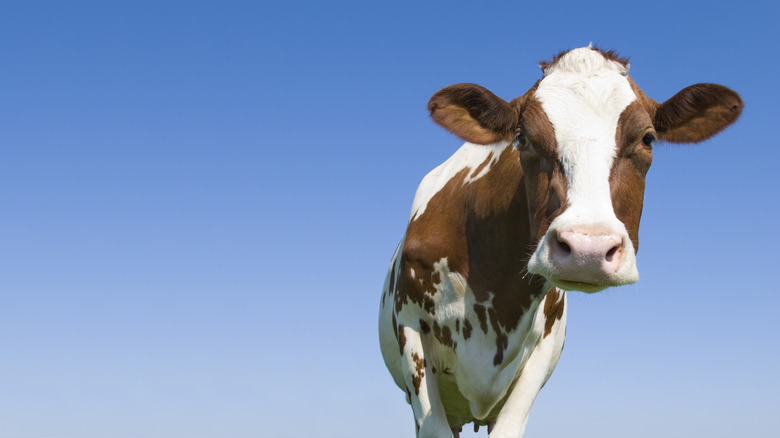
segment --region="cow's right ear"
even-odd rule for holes
[[[488,90],[478,85],[472,84],[457,84],[444,88],[433,95],[428,104],[428,109],[434,121],[462,139],[469,142],[479,144],[489,144],[504,140],[512,141],[518,122],[518,114],[509,103],[498,97]]]

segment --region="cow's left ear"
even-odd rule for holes
[[[695,84],[684,89],[668,100],[657,107],[653,122],[655,128],[659,136],[663,140],[674,143],[694,143],[706,140],[724,129],[738,118],[744,106],[743,101],[737,93],[727,87],[715,84]]]
[[[490,144],[503,140],[512,141],[518,122],[518,115],[513,106],[486,89],[476,84],[457,84],[444,88],[433,95],[428,104],[430,114],[434,121],[462,139],[469,142],[479,144]]]

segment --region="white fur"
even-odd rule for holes
[[[633,247],[625,227],[615,216],[610,194],[609,177],[617,149],[615,137],[620,115],[636,97],[626,76],[629,69],[618,62],[609,60],[598,52],[588,47],[572,50],[545,71],[545,76],[539,85],[535,95],[555,130],[559,155],[568,183],[567,195],[569,207],[551,223],[546,237],[541,242],[529,262],[529,272],[554,277],[555,268],[550,256],[549,245],[550,236],[558,230],[564,230],[583,226],[603,228],[623,237],[625,245],[623,262],[615,276],[615,281],[621,283],[635,282],[638,277]]]

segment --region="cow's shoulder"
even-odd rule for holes
[[[457,214],[465,202],[469,199],[468,195],[474,182],[478,181],[490,173],[499,161],[506,158],[506,151],[511,149],[511,145],[505,142],[487,145],[478,145],[470,143],[466,143],[448,159],[428,173],[423,179],[417,189],[412,206],[410,217],[410,224],[421,218],[431,210],[434,216]]]

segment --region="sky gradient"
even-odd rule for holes
[[[0,1],[0,428],[0,438],[184,438],[413,437],[412,412],[385,369],[378,348],[376,321],[386,266],[404,230],[419,179],[453,153],[462,143],[429,120],[425,105],[434,91],[457,82],[479,83],[507,101],[525,92],[542,75],[537,64],[562,50],[593,44],[631,58],[631,76],[649,96],[661,102],[695,82],[721,83],[739,92],[747,105],[739,122],[701,146],[658,145],[648,177],[638,259],[640,283],[591,295],[570,293],[567,344],[557,369],[532,408],[526,437],[777,437],[780,426],[780,332],[777,321],[780,293],[776,279],[780,205],[776,166],[780,159],[773,129],[779,122],[777,2],[662,2],[632,6],[625,2],[556,2],[554,6],[516,2],[360,2]]]

